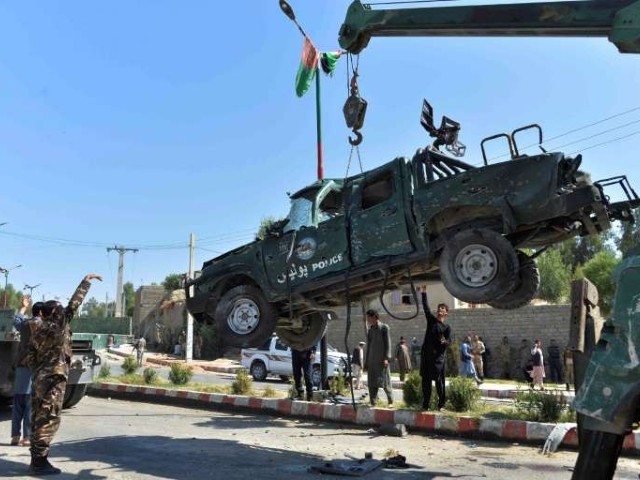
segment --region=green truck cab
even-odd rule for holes
[[[93,381],[95,366],[99,365],[101,361],[100,357],[95,353],[92,340],[72,339],[72,356],[67,385],[63,402],[63,408],[70,408],[76,405],[85,395],[88,385]],[[14,393],[14,382],[20,337],[13,324],[16,311],[12,309],[0,309],[0,403],[11,403]]]
[[[442,146],[457,155],[465,149],[457,140],[458,125],[445,117],[441,128],[426,128],[437,139],[432,146],[419,150],[411,159],[399,157],[375,169],[343,179],[323,179],[292,194],[290,214],[271,228],[264,239],[242,246],[204,263],[199,277],[186,283],[188,309],[198,321],[215,323],[225,344],[240,347],[254,347],[266,341],[274,330],[283,341],[295,348],[309,348],[323,333],[333,308],[346,304],[346,292],[350,301],[380,293],[384,286],[398,285],[412,279],[440,278],[451,295],[467,303],[487,303],[495,308],[512,309],[525,305],[538,293],[539,275],[532,250],[539,253],[545,247],[572,237],[599,233],[610,228],[612,220],[632,221],[631,211],[640,201],[624,176],[591,183],[588,175],[580,171],[581,156],[569,157],[560,152],[525,155],[519,153],[515,137],[526,128],[537,131],[542,144],[542,131],[537,124],[483,140],[484,166],[475,167],[438,150]],[[484,143],[498,139],[507,140],[512,159],[489,165],[484,152]],[[627,200],[612,204],[603,190],[615,183],[627,193]],[[431,116],[426,123],[432,124],[432,108],[425,102],[423,118]]]

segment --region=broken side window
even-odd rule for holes
[[[387,172],[382,176],[377,178],[364,186],[362,193],[362,209],[365,210],[379,204],[384,202],[392,197],[394,193],[392,172]]]

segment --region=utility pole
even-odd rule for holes
[[[33,286],[26,284],[24,284],[24,289],[27,290],[28,288],[29,292],[29,295],[32,299],[32,294],[33,290],[40,286],[42,284],[37,284]]]
[[[193,317],[187,309],[187,328],[186,351],[185,359],[188,364],[193,360]],[[189,250],[189,266],[187,278],[187,281],[193,279],[195,270],[194,265],[195,260],[194,256],[195,244],[195,236],[192,232],[190,235]],[[190,291],[189,290],[190,295],[193,287],[189,287]]]
[[[17,265],[9,269],[0,267],[0,273],[4,274],[5,278],[4,292],[3,299],[3,308],[7,308],[7,296],[8,278],[10,271],[22,267],[22,265]]]
[[[114,317],[122,317],[122,308],[123,286],[124,255],[127,251],[138,252],[138,249],[121,246],[107,247],[107,252],[113,251],[117,251],[119,255],[118,271],[117,284],[116,299],[115,312]]]

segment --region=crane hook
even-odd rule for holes
[[[357,146],[362,143],[363,138],[362,134],[358,131],[354,130],[353,132],[355,136],[355,139],[348,137],[348,140],[351,146]]]

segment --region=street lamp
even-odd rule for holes
[[[24,290],[29,290],[29,296],[32,297],[32,293],[34,289],[35,289],[42,284],[37,284],[33,286],[26,284],[24,284]]]
[[[3,273],[5,277],[4,295],[3,302],[3,308],[6,308],[7,304],[7,292],[8,280],[9,272],[21,267],[23,266],[21,265],[17,265],[13,267],[8,269],[0,267],[0,273]]]

